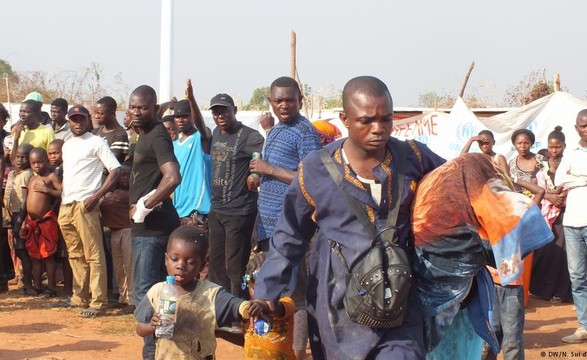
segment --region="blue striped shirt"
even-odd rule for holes
[[[297,119],[284,123],[280,122],[272,128],[265,142],[263,153],[263,159],[271,165],[297,172],[299,163],[306,155],[312,151],[320,149],[320,143],[318,135],[309,120],[300,115]],[[258,221],[258,241],[264,241],[272,236],[281,213],[285,195],[289,185],[265,174],[261,179],[261,186],[258,201],[259,212]]]

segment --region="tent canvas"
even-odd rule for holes
[[[529,104],[498,115],[480,120],[488,129],[494,132],[496,143],[494,150],[504,155],[509,160],[516,154],[511,141],[511,135],[516,129],[527,128],[535,134],[537,140],[531,150],[534,152],[547,147],[548,134],[554,130],[555,126],[560,125],[565,136],[567,146],[573,148],[577,146],[579,138],[575,128],[576,117],[579,111],[587,108],[587,100],[579,98],[568,93],[559,91],[537,100]]]
[[[511,136],[514,131],[520,128],[527,128],[534,132],[536,139],[536,144],[531,148],[534,152],[547,147],[548,134],[558,125],[562,126],[568,147],[575,147],[580,140],[574,127],[577,113],[583,109],[587,109],[587,100],[579,98],[564,92],[556,92],[550,95],[537,100],[529,104],[492,117],[484,118],[478,118],[467,106],[462,99],[458,98],[449,114],[434,112],[394,122],[392,136],[402,139],[414,139],[426,144],[435,152],[447,159],[451,159],[459,155],[461,150],[469,138],[478,134],[481,130],[488,129],[493,132],[496,140],[494,151],[505,156],[508,160],[514,157],[516,153],[511,141]],[[480,151],[477,145],[473,144],[470,151],[475,153]]]
[[[457,157],[467,140],[472,136],[476,135],[484,126],[467,106],[461,98],[458,98],[449,114],[441,112],[433,112],[401,120],[394,122],[393,136],[399,139],[413,139],[424,143],[431,149],[441,156],[447,159],[451,159]]]

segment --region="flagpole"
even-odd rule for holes
[[[159,98],[159,102],[164,102],[171,99],[171,90],[173,74],[172,68],[173,52],[173,4],[173,0],[162,0],[161,15],[161,33],[160,56],[160,77]]]

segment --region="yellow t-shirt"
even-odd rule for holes
[[[256,334],[253,329],[253,324],[251,323],[245,333],[244,354],[244,360],[272,359],[283,360],[295,360],[295,354],[293,350],[293,331],[295,306],[293,300],[287,296],[279,300],[285,309],[285,314],[281,319],[274,316],[271,331],[263,336]]]
[[[47,150],[49,143],[54,140],[54,131],[49,127],[41,124],[37,128],[33,129],[29,129],[25,128],[21,133],[19,138],[18,145],[26,144],[30,144],[35,147],[43,148],[43,149]]]

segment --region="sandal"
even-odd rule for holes
[[[93,318],[97,317],[102,316],[105,314],[104,311],[92,308],[85,308],[87,309],[83,309],[79,314],[80,317],[89,318]]]

